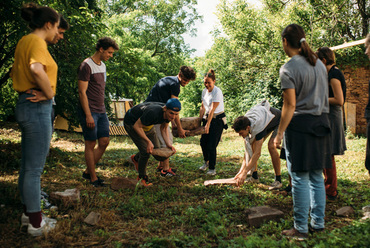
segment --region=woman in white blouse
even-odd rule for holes
[[[221,89],[216,86],[215,85],[216,80],[214,71],[211,68],[206,74],[204,78],[204,82],[205,88],[202,93],[202,105],[200,109],[200,116],[202,119],[202,123],[205,128],[205,133],[201,137],[200,143],[204,159],[204,163],[199,169],[204,171],[208,169],[207,175],[215,175],[216,173],[215,165],[216,165],[217,150],[217,146],[220,140],[226,120],[225,116],[224,109],[223,95]]]

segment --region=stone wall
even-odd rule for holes
[[[346,103],[345,107],[347,128],[348,126],[352,132],[358,134],[366,134],[366,120],[364,117],[364,113],[368,100],[368,83],[370,79],[370,65],[368,64],[363,67],[354,69],[349,66],[343,67],[339,66],[344,74],[346,80],[347,90]]]

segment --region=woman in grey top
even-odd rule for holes
[[[276,147],[280,148],[283,135],[288,170],[292,180],[293,211],[294,221],[294,227],[289,230],[284,230],[281,234],[300,240],[308,238],[308,215],[310,214],[311,220],[310,225],[313,231],[320,231],[324,229],[325,204],[325,191],[323,175],[323,169],[331,166],[330,131],[330,125],[328,117],[329,110],[328,93],[328,82],[326,68],[309,46],[305,38],[303,28],[296,24],[290,24],[282,31],[282,40],[284,51],[291,59],[280,68],[281,87],[283,91],[283,108],[278,132],[274,142]]]

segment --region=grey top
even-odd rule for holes
[[[323,113],[329,113],[328,88],[328,78],[326,69],[323,63],[318,58],[315,66],[311,66],[307,61],[306,58],[300,55],[295,55],[285,64],[280,68],[281,89],[295,89],[296,93],[296,104],[295,115],[300,114],[320,115]]]

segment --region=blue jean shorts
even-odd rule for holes
[[[105,137],[109,137],[109,121],[106,113],[97,113],[93,112],[91,113],[95,123],[95,125],[94,129],[91,129],[87,127],[86,122],[86,116],[83,110],[79,108],[79,114],[80,124],[82,128],[83,132],[83,135],[85,140],[94,141],[100,138]]]

